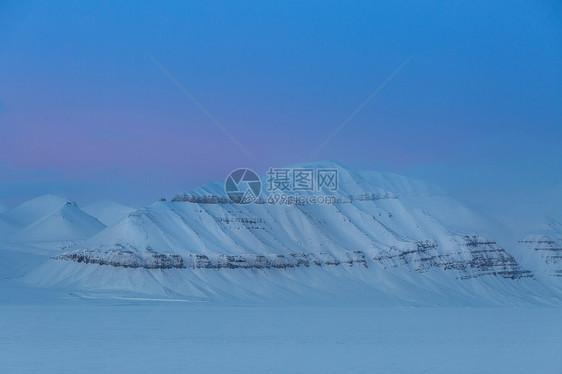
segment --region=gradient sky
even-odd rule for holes
[[[210,181],[223,180],[232,169],[249,166],[262,174],[270,166],[278,167],[308,160],[313,152],[334,130],[410,56],[412,60],[313,158],[337,160],[351,167],[389,170],[429,180],[475,201],[485,192],[501,197],[511,190],[521,194],[555,188],[562,183],[562,10],[560,1],[430,1],[336,2],[332,1],[232,2],[200,1],[196,2],[40,1],[0,1],[0,202],[11,205],[43,193],[61,194],[84,204],[108,198],[139,206]],[[248,157],[152,62],[152,55],[249,150]]]

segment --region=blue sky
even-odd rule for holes
[[[0,201],[10,205],[43,193],[58,193],[84,203],[108,198],[139,206],[210,181],[222,180],[233,168],[250,167],[261,173],[271,166],[283,166],[307,160],[320,144],[410,56],[411,60],[314,158],[335,160],[354,168],[372,168],[393,171],[435,182],[474,202],[483,195],[525,194],[562,185],[561,163],[562,159],[562,8],[558,1],[499,1],[275,2],[75,2],[7,1],[0,3]],[[245,154],[152,62],[153,55],[251,154]]]

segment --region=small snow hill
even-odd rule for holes
[[[68,201],[67,199],[59,196],[47,194],[24,202],[16,207],[1,214],[1,217],[14,226],[22,228],[27,226],[42,218],[58,209]]]
[[[104,201],[85,206],[82,210],[88,214],[94,217],[107,226],[112,226],[120,221],[131,213],[135,211],[136,209],[122,204],[117,202],[111,201]]]
[[[82,211],[75,203],[64,198],[52,195],[45,195],[23,203],[17,207],[2,214],[0,218],[12,227],[17,228],[15,233],[9,236],[9,241],[14,242],[43,242],[77,240],[81,240],[86,239],[107,227],[95,218]]]

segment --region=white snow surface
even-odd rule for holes
[[[117,223],[124,218],[130,213],[136,210],[136,209],[117,202],[111,201],[104,201],[102,202],[95,203],[82,208],[83,211],[92,216],[96,218],[106,226],[111,226]]]
[[[0,364],[3,373],[177,373],[181,372],[206,373],[519,373],[562,373],[559,349],[562,344],[562,327],[558,308],[415,308],[405,312],[395,308],[313,307],[211,307],[184,303],[148,304],[136,301],[114,305],[99,305],[95,300],[87,299],[76,305],[32,305],[0,306],[0,340],[3,344],[0,353]]]
[[[65,204],[68,200],[62,197],[54,195],[43,195],[25,202],[14,208],[3,213],[2,218],[16,226],[20,227],[24,227],[33,223],[41,218],[50,214]]]
[[[0,215],[0,238],[14,243],[31,242],[57,242],[83,240],[107,227],[95,218],[87,214],[78,207],[76,203],[64,198],[52,195],[44,195],[26,202]]]

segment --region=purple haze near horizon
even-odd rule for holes
[[[85,203],[110,199],[138,206],[211,181],[222,180],[233,168],[250,167],[263,174],[270,166],[278,167],[308,160],[314,150],[401,64],[412,55],[413,59],[313,158],[337,160],[350,167],[390,170],[441,184],[460,195],[503,195],[506,189],[522,194],[532,190],[553,188],[561,183],[562,139],[562,14],[560,4],[554,1],[450,2],[327,3],[323,1],[270,3],[252,2],[200,2],[191,4],[132,2],[54,2],[4,1],[0,8],[0,202],[11,205],[44,193],[56,193]],[[251,153],[249,158],[151,61],[151,55],[167,68]]]

